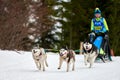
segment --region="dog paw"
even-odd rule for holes
[[[88,67],[91,68],[91,66]]]
[[[73,72],[75,69],[72,69]]]
[[[60,69],[59,67],[58,69]]]
[[[40,70],[41,70],[41,68],[37,68]]]
[[[69,72],[69,70],[65,71],[68,72]]]
[[[87,66],[87,63],[85,63],[85,66]]]
[[[48,65],[45,66],[48,67]]]

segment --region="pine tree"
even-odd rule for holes
[[[70,0],[69,2],[65,2],[61,0],[57,0],[55,4],[52,5],[62,6],[59,9],[55,10],[55,14],[52,15],[59,17],[61,19],[57,19],[62,25],[62,29],[61,46],[63,45],[67,45],[71,48],[74,49],[78,49],[79,47],[79,43],[80,41],[84,41],[85,37],[86,39],[88,35],[89,32],[90,34],[90,29],[91,19],[94,18],[94,9],[97,7],[99,7],[102,12],[102,16],[105,17],[106,21],[107,21],[108,25],[110,32],[109,30],[110,42],[111,47],[115,52],[117,56],[120,51],[118,48],[119,46],[120,36],[119,38],[120,32],[119,28],[120,24],[120,19],[119,21],[120,15],[118,14],[120,11],[120,1],[118,0]],[[65,17],[67,21],[62,20],[64,19]]]

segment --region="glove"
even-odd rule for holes
[[[89,34],[91,34],[91,35],[95,36],[95,33],[93,32]]]
[[[87,35],[89,36],[95,36],[95,34],[96,33],[92,32]]]

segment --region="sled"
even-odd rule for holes
[[[97,48],[98,49],[100,50],[103,38],[102,36],[98,36],[94,41],[93,43]]]
[[[106,41],[103,42],[104,39],[103,39],[103,36],[100,36],[100,35],[95,38],[95,35],[93,33],[89,34],[90,40],[91,43],[93,43],[97,48],[99,50],[99,54],[102,52],[102,54],[104,54],[106,58],[107,57],[111,61],[113,60],[111,59],[110,45],[108,39]],[[102,47],[102,43],[104,43],[104,47]],[[103,50],[104,50],[104,51]],[[102,51],[103,51],[103,52]]]

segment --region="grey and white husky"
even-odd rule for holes
[[[70,65],[72,62],[73,66],[72,64],[72,69],[74,72],[75,64],[75,52],[72,50],[70,50],[60,49],[59,58],[59,65],[58,69],[61,69],[61,67],[64,60],[67,64],[67,70],[66,70],[68,73]]]
[[[45,52],[44,48],[39,48],[37,49],[32,49],[32,55],[36,65],[36,67],[40,70],[42,66],[43,70],[44,72],[45,70],[45,63],[48,68],[47,58],[47,54]]]
[[[83,44],[83,48],[84,58],[84,62],[86,66],[88,62],[89,63],[90,63],[89,69],[90,68],[91,68],[95,60],[98,55],[98,51],[96,47],[91,43],[89,41],[85,41]]]

